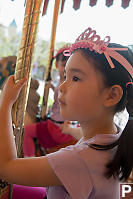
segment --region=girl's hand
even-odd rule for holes
[[[15,83],[14,78],[14,76],[10,76],[6,81],[6,82],[3,89],[1,93],[0,99],[0,103],[1,107],[3,105],[8,106],[12,106],[17,99],[22,88],[25,84],[27,80],[27,78],[25,77],[17,82],[18,83]]]

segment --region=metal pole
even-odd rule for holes
[[[49,47],[48,63],[47,66],[44,78],[45,82],[44,90],[43,101],[41,111],[41,117],[44,118],[45,118],[45,117],[47,113],[47,107],[49,91],[50,86],[51,82],[51,70],[52,66],[51,62],[53,55],[54,48],[55,42],[56,31],[58,18],[59,13],[60,1],[61,0],[55,0],[54,10],[53,19],[52,25],[51,36]]]

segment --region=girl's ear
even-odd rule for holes
[[[105,98],[104,104],[106,107],[110,107],[116,105],[121,99],[123,95],[123,88],[122,90],[121,86],[117,85],[114,85],[108,89],[107,90]]]

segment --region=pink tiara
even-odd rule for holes
[[[103,52],[105,56],[109,63],[111,68],[115,68],[115,67],[110,57],[114,58],[116,60],[128,71],[132,78],[133,78],[133,68],[131,64],[121,55],[117,52],[115,51],[126,51],[129,49],[127,48],[109,48],[108,45],[110,41],[110,36],[106,36],[102,41],[99,35],[97,35],[95,30],[92,30],[90,27],[84,31],[76,40],[75,43],[70,46],[69,49],[64,51],[64,55],[66,56],[70,56],[73,51],[79,48],[89,48],[90,51],[94,51],[93,50],[97,53],[102,54]]]
[[[57,50],[56,49],[56,54],[52,57],[54,58],[58,57],[56,56],[62,53],[67,50],[69,50],[70,46],[67,45],[63,47]]]

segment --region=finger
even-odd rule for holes
[[[22,88],[26,83],[27,82],[27,78],[25,77],[23,78],[16,83],[16,87],[18,88]]]
[[[14,75],[11,75],[6,79],[5,84],[7,84],[7,82],[11,82],[9,83],[14,82]]]

